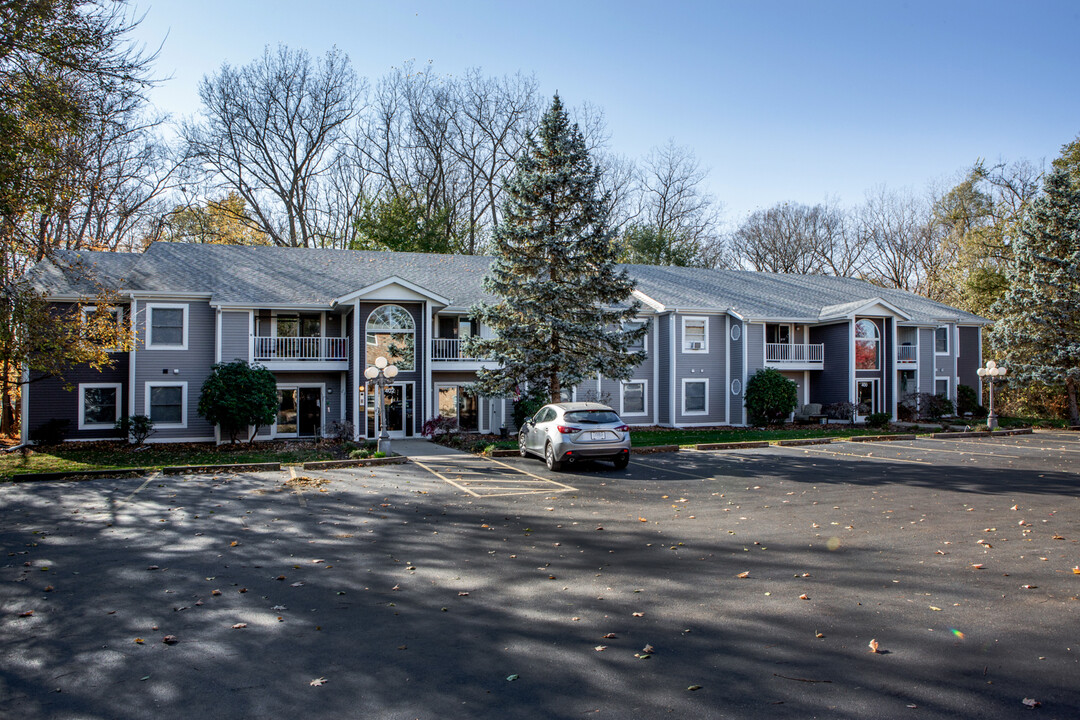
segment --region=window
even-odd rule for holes
[[[948,398],[949,397],[950,383],[948,378],[935,378],[935,387],[934,391],[935,395],[942,395]]]
[[[737,396],[741,394],[742,388],[741,379],[733,379],[730,386],[731,392],[733,395]]]
[[[708,414],[708,379],[699,380],[683,379],[682,388],[683,386],[682,415],[704,415]]]
[[[708,353],[708,319],[703,317],[683,317],[682,321],[683,339],[683,343],[682,348],[684,353]]]
[[[647,331],[640,339],[629,344],[627,348],[628,352],[639,352],[646,351],[648,334]],[[626,331],[632,331],[647,326],[647,323],[643,321],[633,321],[625,324],[623,329]]]
[[[631,382],[623,382],[622,387],[621,408],[620,415],[643,415],[647,414],[646,385],[646,381],[635,381]]]
[[[733,324],[730,331],[730,336],[733,341],[738,341],[741,336],[741,324]]]
[[[935,329],[935,354],[940,355],[945,355],[949,354],[949,330],[948,326],[942,326]]]
[[[156,428],[183,428],[187,426],[186,420],[187,400],[187,383],[163,382],[147,382],[146,386],[145,403],[145,413],[153,421]]]
[[[791,344],[791,326],[786,324],[766,324],[766,343],[775,344]]]
[[[146,349],[176,349],[187,350],[188,305],[184,304],[148,304],[147,309],[148,316],[147,325],[149,330]]]
[[[121,415],[121,384],[117,383],[111,384],[79,384],[79,391],[80,402],[78,424],[79,429],[112,428]]]
[[[117,307],[103,309],[103,312],[112,317],[112,324],[116,326],[116,336],[118,340],[121,336],[123,316],[123,312],[121,308]],[[93,317],[98,313],[98,306],[83,306],[81,309],[81,318],[84,329],[85,330]],[[115,348],[105,348],[111,352]],[[104,332],[104,328],[100,329]],[[111,331],[109,335],[111,339]]]
[[[373,366],[377,357],[384,357],[402,371],[411,371],[415,369],[415,325],[412,315],[402,307],[395,305],[384,305],[375,309],[368,317],[366,327],[366,343],[367,347],[366,360],[367,366]]]
[[[862,319],[855,322],[855,369],[872,370],[878,369],[879,345],[879,338],[877,325],[871,320]]]

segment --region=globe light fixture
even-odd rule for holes
[[[369,383],[377,388],[378,394],[377,401],[379,411],[378,415],[379,419],[378,450],[390,455],[391,451],[391,441],[387,429],[385,397],[385,389],[398,374],[399,370],[395,365],[389,363],[385,357],[380,356],[375,359],[373,365],[366,368],[363,374]]]
[[[1008,369],[1004,367],[999,367],[995,361],[989,360],[984,367],[977,369],[977,375],[981,378],[986,379],[989,389],[989,413],[987,419],[987,427],[991,430],[998,428],[998,417],[995,411],[994,400],[994,385],[1007,374]]]

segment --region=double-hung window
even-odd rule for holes
[[[625,416],[642,415],[647,414],[647,404],[646,381],[629,381],[622,384],[621,409],[620,414]]]
[[[682,379],[682,415],[708,415],[708,379]]]
[[[79,395],[80,399],[78,425],[79,429],[111,429],[121,415],[121,383],[88,383],[79,385]]]
[[[187,403],[187,382],[160,381],[146,383],[145,404],[145,414],[150,417],[156,428],[184,428],[188,425],[186,421]]]
[[[702,317],[682,317],[682,352],[687,353],[708,353],[708,318]]]
[[[640,352],[646,350],[647,344],[648,333],[644,333],[641,338],[636,341],[630,343],[627,348],[628,352]],[[632,331],[637,330],[646,325],[647,323],[640,321],[635,321],[624,324],[624,331]]]
[[[99,310],[98,306],[83,306],[80,311],[84,337],[91,340],[103,340],[103,336],[122,340],[123,312],[120,307],[100,308],[101,312],[106,314],[109,319],[110,327],[106,328],[100,325],[95,326],[95,320]],[[115,346],[105,349],[110,352],[115,351]]]
[[[151,303],[147,305],[147,321],[148,335],[146,345],[146,349],[163,349],[186,350],[188,337],[188,304],[179,304]]]
[[[949,346],[949,326],[942,326],[935,329],[935,355],[948,355],[950,351]]]

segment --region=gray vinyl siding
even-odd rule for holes
[[[834,403],[851,401],[850,366],[851,359],[850,334],[850,323],[843,323],[810,327],[810,344],[823,344],[824,359],[822,371],[811,372],[810,402],[825,405]]]
[[[802,407],[804,403],[806,380],[806,374],[802,371],[791,371],[783,372],[782,370],[781,374],[790,381],[794,382],[797,388],[797,409]]]
[[[326,326],[322,334],[326,337],[341,337],[342,316],[334,313],[329,313],[326,317]]]
[[[646,415],[634,415],[626,418],[627,424],[655,424],[657,415],[653,400],[653,388],[655,383],[653,356],[654,340],[653,335],[659,323],[654,319],[648,319],[649,325],[649,334],[646,340],[647,358],[637,366],[628,382],[645,381],[645,393]],[[618,412],[621,407],[623,382],[601,377],[600,387],[601,401],[607,403]],[[671,322],[665,319],[661,322]]]
[[[654,411],[658,424],[666,425],[671,424],[670,401],[672,390],[670,381],[671,367],[671,315],[659,316],[653,320],[653,326],[656,330],[657,366],[657,379],[658,387],[656,407]]]
[[[727,350],[724,316],[688,313],[687,317],[707,317],[708,353],[691,353],[683,352],[682,325],[682,315],[676,315],[676,343],[675,424],[720,424],[726,422],[725,402],[728,390],[724,387]],[[708,380],[708,390],[707,415],[683,415],[682,410],[683,401],[682,390],[684,380]]]
[[[760,323],[749,323],[744,328],[747,347],[747,370],[746,374],[747,378],[752,377],[756,372],[764,367],[764,349],[765,325]]]
[[[743,424],[744,393],[745,389],[743,353],[744,345],[746,341],[743,323],[733,317],[729,317],[727,340],[728,355],[730,359],[730,377],[724,391],[728,401],[728,424]],[[731,328],[740,327],[740,340],[731,339]],[[731,384],[736,380],[740,380],[740,392],[736,394],[732,392]]]
[[[969,386],[979,394],[980,384],[977,371],[982,364],[979,346],[980,327],[959,327],[959,351],[957,359],[957,372],[960,384]]]
[[[948,355],[939,355],[935,353],[934,358],[934,376],[942,378],[949,378],[950,395],[954,394],[956,362],[955,357],[956,349],[956,339],[954,326],[950,325],[948,327],[949,334]],[[931,345],[933,349],[933,338]]]
[[[919,392],[933,394],[935,385],[934,380],[934,363],[935,359],[934,348],[934,330],[930,328],[919,328],[919,347],[918,374]]]
[[[225,311],[221,313],[221,361],[227,363],[238,359],[250,362],[250,316],[248,311],[239,312]]]
[[[32,382],[22,390],[28,394],[28,428],[32,438],[36,429],[51,419],[67,420],[69,424],[65,437],[69,440],[113,439],[120,435],[109,428],[78,430],[79,406],[79,385],[85,383],[121,383],[121,416],[131,414],[128,407],[128,353],[113,353],[111,357],[115,365],[98,372],[85,365],[73,368],[66,372],[63,380],[56,378],[45,378]],[[65,380],[73,386],[70,390],[64,389]]]
[[[146,382],[166,382],[187,383],[186,428],[156,428],[151,441],[194,439],[208,440],[214,438],[214,427],[198,415],[197,407],[202,386],[208,376],[215,359],[215,312],[206,301],[193,301],[155,300],[151,303],[184,304],[188,305],[187,350],[146,349],[147,330],[146,326],[148,301],[140,299],[137,303],[135,322],[137,337],[134,408],[138,414],[146,414]]]

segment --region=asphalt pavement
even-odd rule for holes
[[[1065,432],[990,439],[859,443],[746,451],[635,455],[626,472],[602,463],[552,474],[536,459],[441,456],[380,468],[181,476],[0,485],[0,717],[26,718],[262,718],[285,714],[307,718],[993,718],[1080,717],[1080,434]]]

